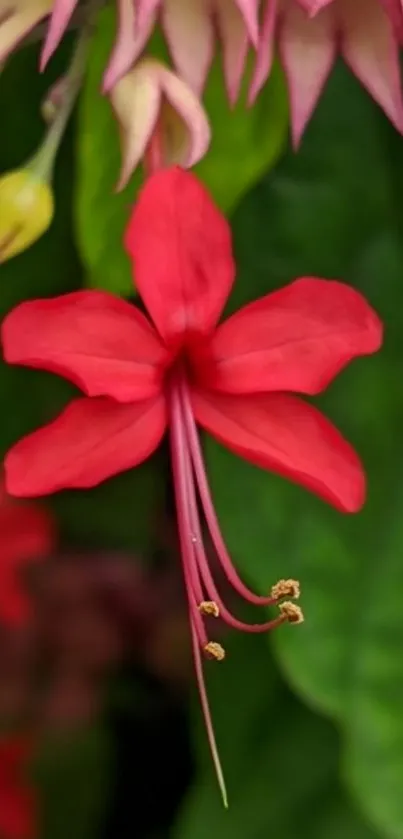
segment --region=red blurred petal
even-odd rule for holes
[[[225,218],[215,206],[206,190],[194,175],[176,166],[157,172],[147,181],[134,208],[125,236],[125,246],[133,262],[136,285],[160,334],[167,343],[177,345],[183,341],[186,333],[207,333],[216,325],[233,283],[235,268],[232,254],[230,229]]]
[[[26,597],[19,575],[22,566],[28,563],[44,557],[49,554],[56,543],[56,533],[52,518],[47,510],[32,504],[22,504],[14,501],[4,495],[0,503],[0,621],[12,625],[19,625],[25,622],[29,614],[29,602]]]
[[[27,776],[27,764],[32,755],[32,741],[28,738],[10,738],[0,743],[0,835],[6,839],[32,839],[36,834],[36,817],[37,813],[36,798],[34,791],[30,786]]]
[[[21,304],[8,315],[2,325],[2,336],[5,361],[37,368],[46,369],[70,379],[90,396],[106,395],[123,402],[147,398],[156,394],[160,388],[163,369],[168,355],[151,324],[134,306],[106,292],[93,290],[77,292],[50,299],[30,301]]]
[[[296,397],[280,394],[258,394],[241,397],[203,391],[193,391],[192,404],[196,420],[220,442],[240,456],[260,467],[274,472],[302,485],[344,512],[355,512],[362,507],[365,497],[365,477],[362,466],[355,452],[330,422],[315,408]]]
[[[17,496],[38,496],[66,488],[85,488],[95,486],[111,476],[127,470],[145,460],[158,446],[166,427],[165,401],[159,397],[127,405],[120,404],[106,398],[78,399],[70,403],[67,407],[53,422],[22,439],[8,452],[5,462],[7,488],[10,493]]]
[[[291,391],[312,394],[322,391],[339,372],[355,357],[371,353],[379,349],[382,341],[382,326],[378,317],[361,294],[343,283],[312,278],[301,278],[280,290],[268,295],[245,307],[218,327],[207,350],[211,356],[199,361],[198,376],[208,387],[231,393],[248,393],[266,391]]]
[[[17,785],[0,787],[0,834],[2,838],[7,839],[32,839],[37,835],[36,824],[36,800],[34,792],[28,786],[22,785]]]

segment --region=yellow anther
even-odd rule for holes
[[[271,592],[271,596],[277,600],[279,600],[285,597],[291,597],[295,599],[298,599],[300,595],[300,585],[298,581],[292,579],[284,580],[286,579],[281,579],[272,587]]]
[[[204,646],[204,651],[208,657],[214,659],[218,661],[222,661],[225,657],[225,651],[223,647],[219,643],[215,642],[209,642]]]
[[[219,607],[215,601],[202,601],[198,607],[200,613],[204,616],[211,616],[215,618],[219,618]]]
[[[286,617],[289,623],[301,624],[304,620],[302,609],[294,603],[290,601],[286,601],[279,605],[279,609],[282,616]]]

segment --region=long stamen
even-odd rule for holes
[[[219,593],[210,570],[204,546],[200,523],[198,514],[196,494],[191,472],[192,466],[191,462],[187,465],[186,476],[190,523],[191,529],[194,534],[194,549],[197,559],[198,568],[210,602],[216,604],[219,615],[228,625],[237,630],[252,633],[265,633],[288,621],[287,615],[283,612],[275,618],[260,624],[248,624],[236,618],[226,607]],[[198,607],[203,615],[207,614],[202,600]],[[277,603],[279,598],[273,599],[273,603]],[[200,606],[204,606],[201,610]]]
[[[205,634],[203,620],[194,599],[194,589],[193,584],[198,580],[197,575],[194,571],[195,565],[195,548],[194,535],[188,500],[188,491],[187,474],[190,467],[190,456],[178,388],[173,382],[169,393],[170,409],[170,434],[171,456],[181,553],[188,599],[193,652],[199,694],[210,748],[213,762],[224,805],[228,808],[228,801],[226,787],[220,759],[205,685],[201,654],[201,647],[212,654],[215,658],[219,659],[218,650],[213,653],[212,642],[209,643]]]
[[[277,604],[278,598],[272,595],[266,597],[258,595],[250,590],[239,577],[234,567],[223,538],[215,511],[204,467],[203,457],[186,386],[181,384],[181,394],[184,419],[186,426],[189,447],[204,513],[211,537],[220,563],[228,580],[239,595],[249,602],[255,605],[268,606]]]

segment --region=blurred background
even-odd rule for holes
[[[0,560],[17,562],[29,602],[29,620],[21,627],[5,623],[0,633],[0,827],[7,807],[7,778],[3,779],[1,743],[18,736],[31,744],[28,770],[36,811],[34,836],[40,839],[403,839],[403,141],[345,68],[337,67],[298,153],[290,151],[286,136],[286,96],[278,70],[252,113],[239,108],[230,117],[214,78],[209,93],[215,139],[210,156],[199,167],[223,207],[231,214],[239,272],[231,308],[305,274],[342,279],[362,290],[386,322],[386,344],[378,356],[354,363],[319,401],[362,456],[368,472],[369,496],[365,510],[353,518],[336,513],[303,491],[242,462],[210,440],[204,448],[218,513],[235,562],[252,586],[265,593],[278,578],[293,577],[301,580],[305,624],[296,630],[286,626],[269,637],[225,636],[226,660],[205,667],[217,737],[229,791],[229,811],[223,810],[206,743],[196,692],[179,564],[167,454],[163,447],[148,463],[89,492],[62,492],[36,505],[0,500]],[[99,92],[100,69],[110,45],[102,30],[94,45],[84,91],[59,152],[55,171],[56,217],[48,233],[22,255],[0,266],[0,311],[3,316],[18,301],[80,288],[84,283],[119,291],[127,285],[128,267],[119,242],[137,184],[133,181],[121,196],[112,195],[119,164],[117,129]],[[38,50],[35,45],[19,50],[0,75],[0,167],[3,172],[21,166],[40,142],[44,129],[40,106],[46,91],[62,72],[71,47],[68,39],[42,77],[37,72]],[[55,376],[0,365],[0,457],[14,440],[53,417],[66,402],[74,388]],[[21,533],[38,527],[44,539],[32,549],[21,544]],[[26,839],[27,833],[15,831],[11,839]]]

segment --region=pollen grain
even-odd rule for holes
[[[206,644],[204,648],[204,652],[208,657],[217,661],[222,661],[225,657],[225,651],[223,647],[219,643],[210,641]]]

